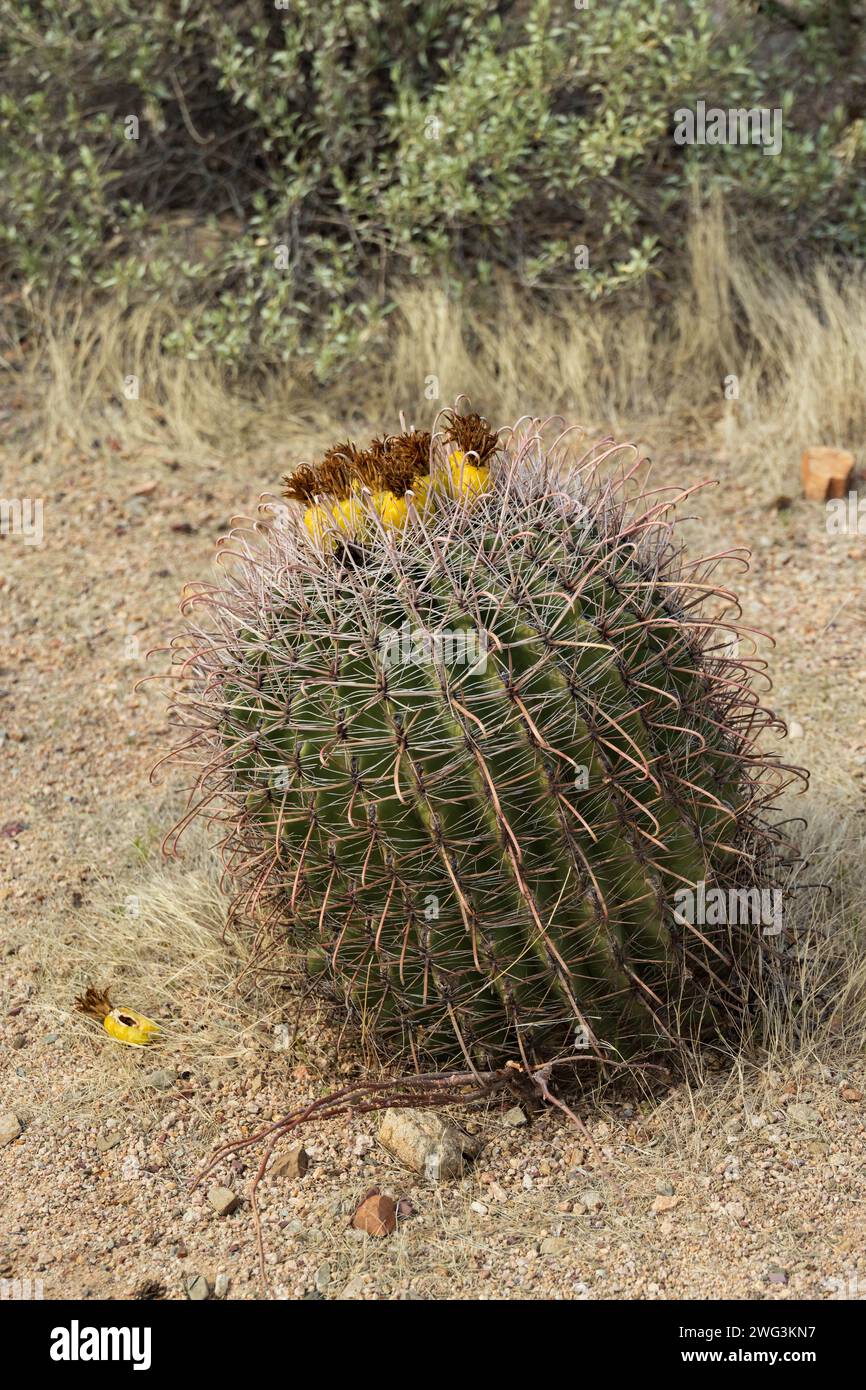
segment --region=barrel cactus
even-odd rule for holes
[[[760,731],[774,720],[753,692],[753,661],[736,653],[736,602],[713,581],[721,556],[685,563],[676,539],[673,507],[686,493],[638,491],[636,451],[605,441],[578,458],[570,433],[531,419],[495,434],[481,417],[454,410],[441,414],[431,434],[408,429],[362,448],[347,442],[286,479],[285,500],[223,542],[224,583],[199,587],[187,600],[188,626],[177,642],[183,687],[174,704],[185,733],[175,755],[195,770],[190,812],[224,822],[224,862],[238,889],[234,908],[258,924],[257,957],[269,970],[300,966],[350,1010],[365,1037],[423,1067],[538,1065],[551,1058],[617,1063],[720,1036],[744,1023],[753,987],[778,945],[756,921],[703,921],[682,911],[683,893],[783,885],[787,852],[771,804],[794,773],[756,746]]]

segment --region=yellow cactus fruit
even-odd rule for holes
[[[411,484],[412,502],[416,510],[421,514],[424,510],[433,487],[433,479],[428,475],[420,475],[413,479]]]
[[[408,505],[406,499],[397,497],[393,492],[386,490],[373,493],[372,500],[376,511],[385,526],[396,527],[402,527],[405,523],[408,513]]]
[[[464,465],[461,477],[460,488],[460,495],[465,498],[478,497],[488,490],[489,482],[489,470],[485,468],[477,468],[471,465]]]
[[[133,1010],[126,1008],[118,1008],[113,1010],[103,1019],[103,1026],[106,1032],[117,1041],[132,1046],[145,1046],[153,1042],[155,1037],[161,1030],[158,1024]]]
[[[449,456],[452,491],[454,496],[467,500],[480,495],[488,489],[489,469],[485,467],[480,468],[466,462],[464,452],[456,449]]]
[[[330,509],[320,504],[315,504],[307,509],[304,515],[304,525],[314,540],[321,541],[327,530],[333,525],[333,517]]]
[[[363,528],[366,519],[362,508],[353,496],[336,503],[333,510],[333,520],[339,530],[349,534],[355,534]]]
[[[89,985],[84,994],[75,999],[74,1005],[77,1010],[101,1022],[105,1031],[116,1040],[129,1046],[144,1046],[154,1041],[157,1034],[161,1032],[160,1026],[152,1020],[127,1007],[113,1008],[107,989],[99,990]]]

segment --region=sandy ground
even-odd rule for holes
[[[41,1280],[44,1297],[263,1297],[248,1191],[256,1160],[237,1161],[218,1175],[242,1200],[232,1215],[220,1216],[190,1182],[218,1138],[241,1133],[334,1085],[325,1043],[292,1056],[273,1051],[270,1020],[233,1057],[121,1049],[69,1012],[74,982],[44,964],[95,940],[85,925],[106,880],[121,884],[143,859],[158,874],[158,844],[172,820],[172,795],[148,783],[149,768],[166,746],[167,724],[160,687],[133,688],[148,669],[145,652],[166,642],[175,628],[181,583],[208,575],[214,542],[234,512],[249,510],[288,462],[189,463],[162,452],[129,458],[110,438],[43,457],[28,453],[11,411],[2,459],[2,497],[44,497],[44,544],[30,547],[17,535],[0,539],[2,811],[0,817],[0,1114],[15,1114],[23,1131],[0,1149],[0,1280]],[[866,1298],[863,1059],[832,1054],[739,1078],[714,1073],[698,1091],[660,1085],[654,1095],[609,1095],[581,1109],[605,1160],[600,1163],[565,1117],[548,1111],[514,1127],[497,1108],[475,1118],[483,1153],[463,1178],[434,1186],[398,1165],[378,1144],[372,1119],[335,1123],[308,1133],[309,1171],[301,1180],[266,1179],[260,1195],[269,1292],[282,1297],[409,1298]],[[781,506],[731,476],[722,459],[692,457],[667,464],[668,476],[724,478],[703,506],[702,536],[711,550],[750,544],[755,567],[739,584],[747,620],[777,636],[775,706],[799,727],[790,758],[819,769],[804,808],[866,814],[866,656],[863,645],[865,537],[827,537],[822,508],[797,500]],[[412,1204],[394,1236],[374,1240],[348,1228],[354,1204],[374,1185]],[[92,978],[104,983],[104,963],[93,949]],[[189,995],[189,1019],[205,1003]]]

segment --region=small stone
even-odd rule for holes
[[[22,1126],[17,1116],[12,1112],[8,1112],[0,1116],[0,1146],[6,1145],[18,1137],[22,1132]]]
[[[98,1136],[96,1143],[97,1148],[102,1154],[117,1146],[122,1142],[124,1135],[119,1131]]]
[[[503,1124],[513,1128],[521,1127],[528,1124],[528,1119],[523,1109],[519,1106],[514,1106],[504,1113],[502,1117]]]
[[[22,1048],[26,1045],[27,1039],[25,1034],[20,1033],[13,1036],[11,1040],[10,1045],[13,1050],[18,1050]]]
[[[41,1038],[43,1043],[50,1045],[58,1041],[60,1035],[56,1033],[48,1033]]]
[[[221,1272],[216,1275],[214,1286],[214,1296],[217,1298],[224,1298],[229,1290],[230,1284],[229,1276],[225,1272]]]
[[[659,1196],[670,1197],[674,1195],[674,1187],[669,1181],[661,1180],[656,1183],[656,1191]]]
[[[804,735],[804,730],[802,724],[795,720],[791,720],[788,725],[788,736],[792,739],[801,739]]]
[[[787,1115],[792,1124],[802,1127],[821,1124],[821,1117],[818,1111],[805,1103],[796,1103],[788,1106]]]
[[[861,1102],[864,1099],[863,1092],[853,1087],[846,1086],[841,1089],[840,1094],[842,1100],[846,1102],[853,1103]]]
[[[191,1301],[203,1301],[208,1299],[210,1293],[210,1289],[208,1281],[206,1277],[200,1274],[193,1274],[188,1276],[185,1282],[185,1289],[187,1298]]]
[[[486,1215],[488,1212],[488,1208],[486,1204],[480,1201],[476,1200],[470,1203],[470,1209],[475,1213],[481,1215]]]
[[[595,1189],[587,1189],[580,1194],[579,1200],[586,1211],[595,1211],[603,1205],[603,1198],[600,1192]]]
[[[352,1300],[361,1297],[363,1293],[363,1281],[360,1276],[356,1276],[349,1280],[342,1290],[339,1296],[340,1300]]]
[[[466,1161],[477,1153],[479,1146],[478,1141],[464,1134],[440,1115],[433,1112],[407,1109],[390,1109],[385,1112],[378,1136],[380,1144],[395,1158],[409,1168],[424,1175],[428,1181],[435,1182],[462,1175]]]
[[[786,1271],[780,1268],[772,1268],[768,1271],[767,1282],[772,1285],[787,1285],[788,1281],[788,1276]]]
[[[172,1088],[174,1084],[175,1078],[173,1073],[165,1069],[158,1069],[144,1075],[144,1083],[158,1090],[168,1090]]]
[[[584,1147],[575,1147],[568,1152],[565,1157],[565,1166],[569,1176],[574,1176],[579,1175],[577,1170],[583,1168],[586,1163],[589,1156],[589,1150]]]
[[[235,1211],[240,1204],[240,1198],[230,1189],[220,1186],[215,1186],[209,1189],[207,1196],[211,1205],[218,1216],[223,1217],[228,1215]]]
[[[324,1292],[330,1284],[331,1280],[331,1273],[330,1266],[327,1262],[323,1262],[316,1271],[314,1280],[316,1288],[319,1292]]]
[[[301,1178],[306,1174],[309,1164],[309,1155],[302,1145],[297,1145],[287,1150],[276,1159],[269,1171],[271,1177],[294,1179]]]
[[[548,1237],[541,1241],[540,1250],[540,1254],[558,1257],[567,1253],[570,1247],[568,1240],[562,1237]]]
[[[374,1237],[383,1237],[393,1233],[396,1227],[396,1207],[392,1199],[383,1195],[372,1195],[364,1200],[355,1212],[351,1222],[354,1228]]]
[[[651,1207],[652,1212],[657,1214],[671,1212],[680,1202],[680,1197],[669,1194],[659,1194],[654,1200]]]
[[[11,821],[0,827],[0,838],[7,838],[14,839],[26,830],[30,828],[29,823],[21,821]]]

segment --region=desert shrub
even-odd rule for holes
[[[191,356],[212,355],[237,371],[305,355],[324,377],[384,332],[395,287],[418,277],[439,279],[448,291],[481,291],[505,274],[544,297],[567,285],[592,298],[629,293],[680,262],[684,214],[696,187],[722,189],[739,225],[769,246],[843,253],[866,249],[863,88],[855,59],[862,48],[862,15],[852,3],[784,5],[626,0],[579,9],[564,0],[419,0],[294,0],[284,8],[254,0],[154,0],[145,13],[127,0],[1,0],[3,77],[0,111],[0,248],[5,272],[33,294],[56,288],[138,301],[165,296],[182,309],[181,324],[166,344]],[[679,147],[672,139],[672,112],[701,98],[726,107],[782,106],[785,142],[777,158],[757,148]]]

